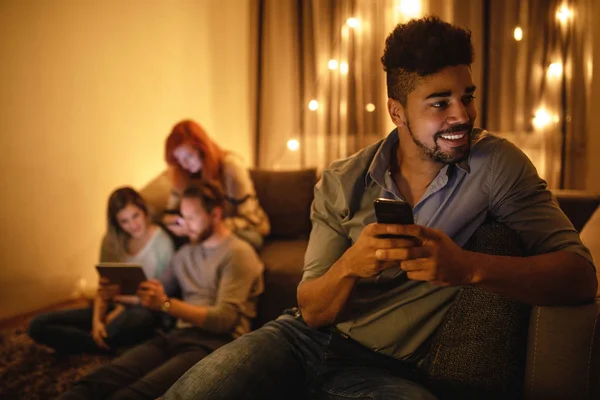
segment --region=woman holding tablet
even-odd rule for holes
[[[145,340],[151,336],[156,323],[155,314],[147,308],[138,305],[135,297],[117,296],[115,288],[102,278],[92,307],[54,312],[41,315],[32,320],[29,327],[29,335],[35,341],[65,353],[97,352],[108,351],[120,346],[129,345]],[[151,222],[147,206],[141,196],[131,187],[123,187],[114,191],[109,198],[107,210],[107,231],[103,240],[100,258],[100,262],[123,262],[141,264],[147,279],[159,278],[167,267],[174,252],[172,240],[164,230]]]

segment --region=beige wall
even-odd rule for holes
[[[593,15],[592,34],[593,40],[593,72],[592,87],[588,109],[589,113],[589,119],[587,143],[587,161],[586,190],[591,190],[600,193],[600,180],[599,176],[600,168],[600,113],[597,106],[600,105],[600,23],[600,2],[592,1]]]
[[[85,0],[26,0],[0,1],[0,161],[2,195],[0,199],[0,319],[48,305],[73,296],[80,284],[94,285],[97,277],[93,267],[98,258],[99,242],[105,227],[104,216],[106,198],[115,187],[126,184],[139,188],[164,169],[162,143],[171,126],[180,119],[189,117],[198,120],[223,147],[237,150],[249,163],[252,154],[249,97],[249,24],[250,0]]]

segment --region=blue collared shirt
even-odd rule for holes
[[[506,225],[519,234],[528,256],[563,250],[573,251],[592,263],[591,255],[582,243],[572,224],[559,207],[527,156],[509,141],[477,129],[473,133],[472,149],[468,160],[459,164],[450,164],[443,167],[413,209],[416,224],[441,230],[462,247],[488,216]],[[305,259],[303,281],[323,275],[357,239],[365,226],[376,221],[372,202],[379,197],[402,199],[389,173],[392,158],[399,141],[396,129],[384,139],[346,159],[335,162],[326,170],[316,187],[311,216],[313,226]],[[360,280],[348,302],[346,319],[336,325],[339,330],[374,350],[401,359],[410,359],[440,326],[457,292],[460,287],[440,287],[428,282],[410,280],[400,268],[393,268],[376,277]]]

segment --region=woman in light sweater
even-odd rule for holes
[[[226,197],[225,216],[225,223],[232,231],[258,249],[262,246],[264,237],[270,233],[270,224],[267,216],[258,201],[248,169],[237,155],[231,152],[222,150],[197,123],[191,120],[184,120],[175,125],[166,140],[165,149],[165,157],[171,172],[172,189],[163,222],[168,229],[176,235],[182,237],[186,236],[187,231],[183,220],[179,214],[179,205],[182,191],[196,181],[204,180],[220,182],[224,188]]]
[[[129,345],[145,340],[151,336],[158,321],[155,314],[147,308],[140,306],[137,297],[116,295],[115,288],[102,279],[92,307],[54,312],[41,315],[32,320],[29,327],[29,335],[37,342],[53,348],[60,352],[71,353],[111,351],[117,347]],[[107,232],[102,243],[100,262],[127,262],[141,264],[147,278],[151,279],[160,277],[168,266],[174,251],[173,241],[164,230],[151,222],[147,206],[141,196],[131,187],[123,187],[114,191],[109,198],[107,213]]]

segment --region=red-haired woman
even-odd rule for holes
[[[175,125],[166,140],[165,153],[166,160],[171,170],[172,189],[163,222],[171,232],[178,236],[186,236],[185,222],[178,214],[180,195],[189,185],[198,180],[220,181],[225,191],[227,201],[225,213],[225,222],[237,235],[251,244],[257,249],[261,247],[265,236],[269,234],[270,226],[268,218],[258,201],[248,169],[237,155],[231,152],[222,150],[207,134],[200,125],[191,120],[184,120]]]

